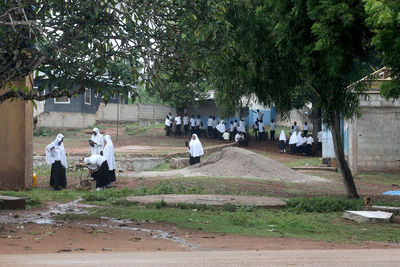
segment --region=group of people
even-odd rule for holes
[[[96,190],[100,190],[102,188],[107,188],[111,187],[111,184],[116,181],[115,168],[115,159],[113,142],[110,136],[108,135],[103,136],[100,132],[98,128],[93,128],[92,135],[89,144],[91,156],[84,158],[84,163],[89,170],[92,180],[96,180]],[[45,150],[46,154],[46,163],[51,165],[50,185],[53,190],[59,190],[66,187],[67,183],[66,178],[66,170],[68,166],[64,145],[64,137],[62,134],[58,134],[55,140],[47,146]]]
[[[298,154],[303,155],[312,156],[313,152],[312,148],[313,148],[314,139],[312,135],[308,133],[309,129],[309,126],[307,122],[304,122],[303,131],[300,130],[296,121],[291,128],[289,135],[290,135],[289,142],[289,154]],[[279,145],[281,153],[286,153],[286,143],[287,141],[285,132],[282,129],[279,139]],[[318,146],[317,150],[320,151],[322,148],[322,131],[319,131],[317,135]]]

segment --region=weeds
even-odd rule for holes
[[[358,199],[350,199],[334,197],[320,197],[306,198],[303,197],[299,198],[293,198],[288,200],[286,204],[286,210],[292,212],[316,212],[321,213],[338,212],[346,210],[360,210],[363,204],[362,200]]]

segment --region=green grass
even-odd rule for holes
[[[167,171],[174,170],[170,168],[170,165],[169,161],[165,161],[167,162],[161,164],[154,168],[148,171]]]
[[[123,219],[144,220],[149,220],[174,224],[179,228],[198,230],[202,230],[207,232],[237,234],[242,235],[267,236],[280,236],[300,238],[305,238],[314,240],[360,242],[367,241],[400,242],[400,237],[398,233],[400,229],[399,225],[387,223],[380,224],[357,223],[342,219],[343,212],[327,213],[299,213],[277,210],[266,210],[247,208],[238,208],[232,211],[228,211],[221,209],[193,209],[166,207],[163,205],[157,205],[153,207],[134,205],[128,208],[117,206],[101,208],[91,208],[89,215],[63,215],[58,219],[73,218],[98,218],[103,216]]]
[[[400,174],[390,173],[364,173],[357,176],[361,177],[361,179],[369,182],[370,183],[381,185],[390,185],[395,184],[400,185]]]
[[[31,209],[38,206],[44,202],[54,201],[57,202],[66,202],[74,200],[78,198],[83,194],[81,191],[69,190],[56,191],[52,191],[46,188],[35,188],[31,190],[21,191],[17,192],[17,191],[6,190],[0,191],[1,195],[13,196],[22,197],[26,197],[26,208]]]
[[[322,162],[321,158],[317,157],[308,157],[310,158],[306,158],[296,159],[291,161],[285,162],[283,164],[291,168],[291,167],[308,166],[316,166],[322,164]]]

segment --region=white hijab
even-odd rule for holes
[[[286,142],[287,141],[286,136],[284,130],[281,130],[280,137],[279,136],[279,141],[283,141]]]
[[[297,135],[296,131],[294,131],[291,136],[289,140],[289,143],[290,145],[297,144],[298,141],[297,136]]]
[[[60,155],[60,160],[62,165],[66,168],[68,168],[68,165],[65,152],[64,143],[58,144],[63,140],[64,136],[62,134],[58,134],[55,140],[47,146],[45,150],[46,156],[46,163],[48,164],[52,164],[57,160],[55,153],[59,153]],[[54,147],[53,150],[50,148]]]
[[[105,135],[104,138],[107,144],[105,145],[103,155],[106,159],[109,167],[110,172],[111,171],[115,169],[115,159],[113,143],[111,139],[110,135]]]
[[[238,129],[236,129],[240,132],[246,132],[245,128],[245,124],[244,120],[240,120]]]
[[[91,149],[91,153],[92,155],[96,154],[100,154],[101,151],[103,151],[104,139],[103,135],[101,134],[100,133],[98,128],[95,128],[91,131],[96,132],[96,135],[92,134],[91,139],[92,141],[96,143],[97,144],[93,146],[95,147],[90,147]]]
[[[216,127],[219,132],[222,133],[226,132],[226,125],[225,125],[223,120],[221,120],[221,121]]]
[[[100,155],[92,155],[92,156],[84,158],[84,164],[91,170],[95,170],[99,168],[104,161],[106,161],[106,158]]]
[[[300,130],[297,135],[297,146],[299,146],[303,145],[304,141],[304,139],[301,135],[301,134]]]
[[[192,138],[189,144],[189,151],[191,156],[194,157],[198,157],[204,155],[204,153],[202,145],[199,139],[198,138],[197,134],[193,134],[195,137],[194,141]]]

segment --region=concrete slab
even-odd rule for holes
[[[396,212],[400,212],[400,207],[383,206],[378,206],[372,205],[374,206],[362,208],[365,210],[370,211],[379,211],[392,212],[392,213]]]
[[[0,209],[25,209],[25,198],[9,196],[6,196],[0,195]]]
[[[137,196],[133,196],[127,197],[127,201],[137,202],[145,204],[149,204],[163,200],[168,204],[186,203],[189,204],[202,204],[214,206],[222,206],[228,203],[236,205],[242,205],[255,206],[269,208],[283,208],[286,204],[285,200],[277,198],[267,197],[249,196],[227,195],[212,195],[190,194],[165,194],[163,195]]]
[[[380,211],[345,211],[343,217],[347,219],[359,222],[389,222],[393,214],[391,213]]]
[[[338,168],[336,167],[320,166],[300,166],[296,167],[292,167],[291,169],[296,170],[311,170],[324,171],[328,171],[337,172],[338,170]]]

